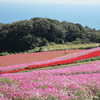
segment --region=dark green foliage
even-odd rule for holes
[[[79,24],[75,24],[71,23],[65,21],[61,22],[57,20],[54,20],[46,18],[33,18],[29,20],[26,20],[15,22],[11,24],[6,24],[0,23],[0,52],[21,52],[26,51],[32,49],[34,49],[36,47],[40,47],[46,45],[51,42],[57,43],[59,44],[63,44],[67,42],[79,43],[83,42],[82,43],[96,42],[99,43],[100,41],[100,30],[91,29],[87,27],[84,28],[83,26]]]
[[[66,41],[67,41],[71,42],[75,40],[77,38],[82,38],[82,34],[86,32],[85,31],[83,27],[79,24],[77,24],[69,23],[65,21],[63,22],[62,23],[62,24],[66,31],[66,39],[65,37]]]
[[[0,23],[0,28],[2,28],[3,27],[3,23]]]
[[[82,38],[83,42],[87,43],[92,42],[100,43],[100,31],[98,29],[98,31],[87,27],[83,28],[85,29],[85,34],[82,34]]]

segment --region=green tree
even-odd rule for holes
[[[72,42],[76,44],[81,44],[82,42],[83,41],[79,38],[76,38],[75,41]]]

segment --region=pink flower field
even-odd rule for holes
[[[12,73],[0,74],[0,100],[100,100],[100,61],[95,61],[97,62],[93,62],[85,64],[84,64],[68,67],[54,69],[42,70],[26,72],[18,73]],[[22,64],[17,65],[17,66],[18,67],[14,66],[1,67],[0,70],[4,71],[5,70],[10,70],[20,68],[24,68],[27,66],[31,65],[35,65],[40,64],[38,65],[49,63],[56,61],[60,61],[74,58],[79,57],[83,57],[83,55],[93,54],[92,53],[93,52],[100,51],[100,47],[96,48],[95,48],[79,52],[67,55],[57,58],[55,58],[48,60],[38,62],[34,62]],[[95,55],[91,55],[93,56]]]

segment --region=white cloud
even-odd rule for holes
[[[48,3],[61,4],[79,4],[92,5],[100,5],[100,0],[0,0],[0,2],[21,2],[25,3],[23,2],[36,3]]]

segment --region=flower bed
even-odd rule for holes
[[[9,73],[14,73],[27,70],[27,69],[31,69],[44,67],[55,66],[59,65],[70,64],[74,62],[79,60],[93,57],[97,57],[100,56],[100,50],[98,51],[92,52],[85,55],[79,56],[75,58],[66,60],[57,61],[49,63],[43,64],[34,65],[28,66],[23,69],[21,69],[10,71],[3,71],[2,74]]]
[[[37,65],[47,64],[53,62],[66,60],[78,57],[79,56],[80,56],[90,53],[100,50],[100,47],[96,48],[95,48],[87,50],[81,52],[75,53],[61,57],[56,58],[48,60],[38,62],[34,62],[21,64],[11,66],[1,67],[0,69],[1,71],[12,70],[17,69],[24,68],[28,66],[32,66],[30,65],[34,66],[32,65]],[[45,66],[46,66],[47,65],[45,65]]]
[[[93,57],[97,57],[100,56],[100,50],[98,51],[97,51],[84,55],[71,59],[59,61],[57,61],[45,64],[39,65],[35,65],[26,67],[24,67],[28,69],[35,68],[45,67],[54,66],[66,64],[70,64],[74,62],[79,60]]]
[[[0,96],[2,99],[3,100],[30,100],[34,99],[43,100],[81,100],[99,100],[100,98],[100,60],[99,62],[91,63],[78,66],[74,66],[65,68],[61,68],[49,70],[34,71],[25,73],[21,73],[3,74],[0,75],[0,79],[2,79],[0,82]]]
[[[81,56],[76,57],[76,58],[65,60],[56,61],[48,63],[42,64],[40,64],[28,66],[23,69],[21,68],[22,69],[18,69],[11,71],[4,71],[2,72],[3,74],[8,73],[14,73],[22,71],[25,71],[27,69],[31,69],[44,67],[55,66],[59,65],[70,64],[76,61],[84,59],[93,57],[97,57],[100,56],[100,49],[99,51],[95,51]]]

